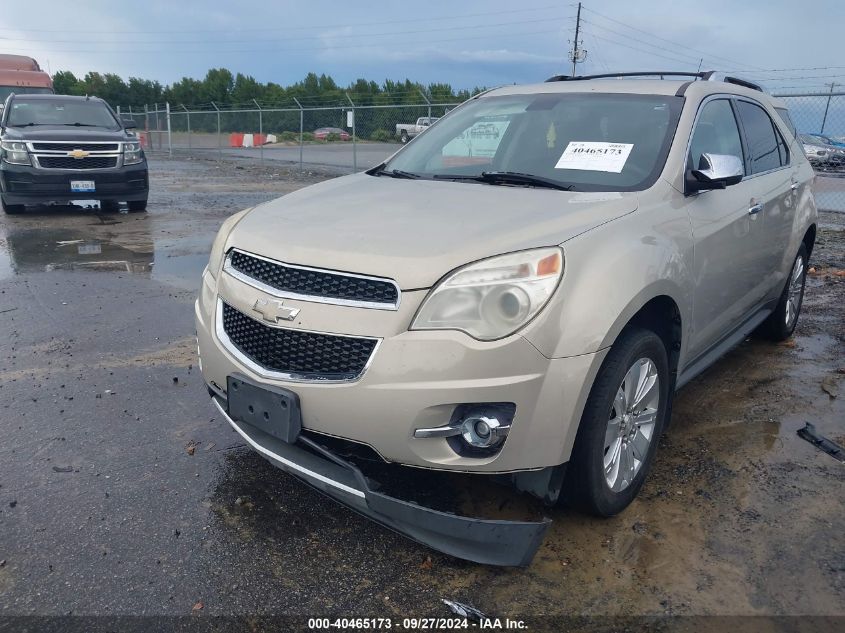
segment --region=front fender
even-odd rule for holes
[[[692,302],[692,279],[693,245],[689,218],[682,208],[672,207],[672,198],[668,193],[649,202],[642,200],[637,211],[582,234],[564,243],[565,263],[564,276],[553,300],[538,320],[525,329],[524,336],[547,357],[556,358],[592,353],[611,346],[630,319],[651,299],[664,295],[674,299],[681,313],[683,342],[686,338]]]

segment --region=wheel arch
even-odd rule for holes
[[[807,228],[807,229],[802,239],[802,243],[803,243],[807,251],[807,260],[809,261],[810,257],[812,253],[816,238],[817,231],[815,222]]]

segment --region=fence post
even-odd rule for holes
[[[166,117],[167,132],[168,144],[168,154],[172,159],[172,145],[171,122],[171,116],[170,105],[167,101],[165,105]]]
[[[188,140],[189,151],[192,150],[191,128],[190,121],[190,113],[185,105],[181,103],[181,107],[182,107],[186,114],[186,121]]]
[[[351,99],[348,93],[346,93],[346,97],[352,107],[352,131],[353,153],[353,171],[357,172],[357,152],[356,129],[356,111],[354,102]]]
[[[212,100],[211,105],[215,108],[216,112],[217,120],[217,131],[218,149],[219,159],[223,160],[222,159],[221,131],[221,125],[220,110]]]
[[[259,111],[259,140],[262,141],[259,148],[260,150],[260,161],[263,167],[264,164],[263,147],[263,113],[261,107],[257,101],[254,97],[252,100],[255,104]]]
[[[300,150],[299,155],[300,171],[303,172],[303,146],[304,140],[303,136],[304,132],[304,111],[302,106],[298,100],[294,96],[293,100],[296,103],[300,110],[300,127],[299,142]]]
[[[147,134],[148,145],[151,150],[153,149],[150,135],[149,116],[148,106],[145,102],[144,108],[145,122],[145,131]]]
[[[420,89],[418,89],[418,91],[425,101],[428,107],[428,112],[429,124],[432,115],[431,104],[431,103],[429,99],[425,93]]]
[[[822,122],[820,133],[824,135],[824,130],[829,109],[831,98],[836,84],[832,82],[830,84],[830,92],[827,100]]]

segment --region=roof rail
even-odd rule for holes
[[[764,92],[764,89],[758,84],[745,80],[736,77],[726,76],[723,80],[724,82],[745,87],[757,91]]]
[[[611,73],[580,76],[556,75],[547,79],[546,82],[587,80],[605,78],[636,77],[646,76],[669,77],[693,77],[704,80],[709,80],[715,71],[688,72],[670,71],[647,71],[643,72],[631,72]]]

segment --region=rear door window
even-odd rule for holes
[[[780,168],[782,164],[783,157],[780,148],[783,144],[776,133],[774,124],[765,110],[761,107],[748,101],[738,100],[736,104],[744,128],[750,163],[750,173],[755,174]]]

